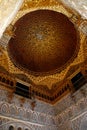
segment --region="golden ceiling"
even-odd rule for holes
[[[77,34],[77,31],[74,26],[68,18],[64,15],[55,11],[49,10],[39,10],[35,11],[28,13],[18,20],[15,24],[16,31],[13,33],[15,33],[15,37],[10,39],[8,46],[9,54],[13,62],[16,66],[25,70],[31,74],[38,75],[55,74],[53,73],[61,72],[61,70],[62,70],[73,61],[77,54],[78,50],[77,50],[80,44],[79,43],[79,34]]]
[[[45,0],[47,1],[39,0],[34,0],[28,1],[30,0],[25,0],[25,1],[21,8],[17,14],[13,22],[11,23],[16,26],[17,26],[15,33],[16,36],[10,40],[9,47],[9,53],[8,55],[7,47],[5,48],[1,48],[2,54],[0,57],[1,65],[2,66],[8,71],[12,74],[23,74],[27,76],[35,85],[48,87],[49,89],[53,89],[54,86],[60,84],[60,82],[64,82],[62,81],[71,77],[68,76],[72,76],[74,72],[76,73],[80,68],[80,64],[82,64],[86,59],[86,54],[85,50],[87,49],[87,45],[85,41],[86,37],[82,32],[78,30],[79,23],[80,19],[78,14],[77,16],[77,13],[74,14],[75,11],[65,7],[62,3],[60,3],[55,0]],[[34,20],[32,24],[30,22],[32,28],[27,28],[29,25],[28,24],[26,19],[25,23],[26,21],[26,26],[22,25],[21,20],[27,16],[27,12],[30,16],[33,13],[31,12],[38,14],[36,13],[40,10],[50,10],[54,12],[55,10],[55,14],[60,15],[61,19],[59,19],[59,23],[55,20],[55,16],[52,22],[54,22],[56,26],[55,26],[54,28],[50,28],[50,30],[54,30],[54,32],[61,29],[61,36],[63,33],[63,38],[56,37],[60,35],[59,32],[53,34],[53,31],[48,31],[50,37],[49,38],[43,33],[43,29],[39,24],[39,20],[36,16],[37,22],[36,24]],[[39,41],[33,45],[31,44],[30,46],[29,42],[30,43],[27,39],[28,36],[23,34],[21,32],[19,36],[19,32],[23,31],[23,27],[26,35],[29,30],[29,29],[34,30],[34,37],[29,34],[29,37],[31,37],[31,43],[34,42]],[[20,60],[20,58],[21,54],[22,56],[24,55],[23,50],[24,52],[26,51],[26,60],[24,57],[22,66],[20,65],[22,61],[22,59]],[[35,29],[37,32],[38,28],[37,26],[39,26],[39,31],[42,35],[37,34],[36,38],[35,36]],[[24,48],[24,44],[21,48],[21,42],[22,39],[22,43],[23,45],[23,40],[27,41],[25,44],[26,48],[26,50]],[[34,64],[33,61],[36,63],[38,64],[37,60],[38,61],[39,61],[40,66],[36,67],[36,65],[34,68]],[[51,21],[50,24],[43,25],[45,26],[45,30],[47,30],[46,27],[50,27]],[[28,66],[24,65],[24,61],[27,65],[27,60],[29,65],[30,61],[32,64]],[[63,69],[63,70],[59,72],[58,70],[62,65]],[[70,24],[65,25],[67,24],[63,22],[65,18],[68,24],[69,22]],[[13,59],[13,62],[9,58],[9,54],[12,54],[10,55]],[[49,15],[46,15],[46,19],[48,17],[47,21],[49,22]],[[15,53],[11,50],[12,48],[16,49]],[[27,57],[33,57],[33,58],[29,61]],[[18,58],[17,56],[19,54],[19,59],[15,59],[12,57],[14,57]],[[78,38],[77,38],[76,29],[78,32]],[[38,71],[40,75],[35,75]],[[16,39],[20,41],[19,42],[15,42]],[[47,44],[50,40],[50,46]],[[13,63],[14,62],[15,62],[17,66],[16,67]],[[36,48],[36,46],[38,46],[37,50],[35,53]],[[21,40],[17,38],[21,36]],[[79,51],[75,52],[76,48],[78,48],[77,50]],[[28,49],[32,49],[31,53],[29,52],[30,50]],[[33,23],[35,26],[35,24],[38,25],[33,27]],[[79,39],[79,44],[76,40]],[[74,24],[70,23],[70,22],[71,20]],[[49,57],[50,53],[53,57],[53,59],[50,55]],[[29,70],[27,74],[26,69]],[[65,14],[68,18],[64,17]],[[59,54],[60,55],[62,56],[58,58]],[[50,71],[49,75],[46,74]],[[58,42],[56,42],[55,38],[56,40],[57,38]],[[61,45],[60,47],[59,41],[60,41]],[[19,67],[25,69],[19,69]],[[64,24],[64,29],[62,25]],[[33,48],[34,50],[35,54],[33,52]],[[58,28],[59,27],[55,27],[57,26],[61,26]],[[44,57],[47,56],[47,59]],[[21,62],[19,64],[18,61],[19,61]],[[40,16],[40,20],[41,22],[41,18]],[[18,27],[22,27],[21,29]],[[13,43],[11,46],[11,42]],[[42,48],[42,52],[41,50],[40,48]],[[63,58],[63,62],[61,62],[62,60]],[[45,68],[42,66],[46,66]],[[70,21],[68,20],[69,17]],[[46,60],[43,62],[41,61]],[[17,25],[20,24],[20,26]],[[25,28],[26,27],[27,32]],[[68,63],[67,64],[67,65],[64,64]],[[43,73],[43,75],[40,74]],[[40,30],[41,27],[41,32]],[[69,27],[69,32],[68,30]],[[63,44],[62,42],[63,39]],[[69,43],[70,40],[70,45]],[[39,49],[39,54],[38,52]],[[40,58],[39,56],[40,53]],[[77,58],[76,56],[77,53]],[[35,61],[34,60],[36,57]]]

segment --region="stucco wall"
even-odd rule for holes
[[[25,99],[25,101],[22,101],[22,97],[20,96],[18,96],[14,94],[12,98],[9,97],[10,92],[8,92],[5,90],[0,90],[0,116],[2,124],[1,123],[1,128],[0,130],[8,130],[8,128],[11,124],[12,125],[16,128],[20,126],[24,129],[25,129],[27,125],[28,127],[28,129],[31,130],[45,130],[43,129],[48,130],[57,130],[57,127],[54,120],[54,110],[52,105],[36,100],[36,105],[34,110],[33,112],[32,108],[30,104],[32,102],[28,99]],[[6,120],[6,123],[4,123],[4,120]],[[1,85],[0,87],[2,87]]]
[[[25,130],[26,126],[27,126],[29,130],[44,130],[42,129],[49,130],[81,130],[86,128],[87,116],[87,84],[83,86],[84,91],[85,89],[85,94],[80,90],[75,93],[74,94],[72,98],[71,95],[68,95],[61,100],[53,106],[52,106],[48,104],[37,100],[36,103],[37,104],[35,107],[34,111],[32,111],[30,104],[30,100],[29,102],[27,98],[24,103],[20,101],[20,96],[14,95],[11,101],[9,98],[8,93],[8,92],[4,90],[0,90],[0,121],[1,123],[0,128],[1,128],[0,130],[8,130],[8,128],[11,124],[12,125],[17,129],[20,125],[21,126],[23,130]]]
[[[21,6],[24,0],[1,0],[0,3],[0,37],[1,37],[6,28],[12,21],[17,13],[17,12]]]
[[[85,19],[87,19],[87,1],[85,0],[61,0],[64,4],[74,9]]]

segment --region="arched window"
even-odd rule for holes
[[[15,127],[11,126],[10,125],[9,130],[14,130],[14,128]]]
[[[6,82],[8,85],[10,83],[9,79],[7,79]]]
[[[10,84],[12,87],[14,85],[13,81],[11,81]]]
[[[19,126],[17,130],[22,130],[21,126],[20,128]]]
[[[1,82],[2,78],[0,75],[0,80]]]
[[[2,78],[2,82],[5,82],[7,80],[4,78]]]

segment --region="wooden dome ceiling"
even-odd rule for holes
[[[18,67],[32,74],[51,74],[56,72],[60,72],[63,69],[71,62],[72,62],[77,54],[78,41],[78,37],[77,32],[73,24],[69,20],[66,16],[58,12],[50,10],[36,10],[25,15],[18,20],[15,24],[16,29],[15,32],[15,37],[10,39],[8,46],[8,48],[9,54],[14,64]]]

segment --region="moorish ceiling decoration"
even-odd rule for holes
[[[16,22],[14,26],[15,26],[16,29],[14,38],[11,38],[10,42],[9,40],[8,48],[9,54],[14,64],[18,65],[16,66],[18,67],[28,71],[29,73],[39,75],[45,74],[44,75],[52,73],[53,75],[55,72],[59,72],[62,70],[76,57],[76,53],[78,52],[77,47],[78,49],[79,40],[79,36],[74,26],[65,15],[62,14],[55,11],[49,10],[38,10],[29,13],[25,15]]]
[[[9,41],[8,32],[7,29],[4,35],[4,38],[0,40],[0,45],[1,43],[0,49],[2,53],[0,56],[0,63],[1,69],[3,65],[3,68],[10,74],[17,79],[25,80],[26,79],[23,77],[27,77],[27,81],[31,83],[33,87],[33,91],[35,92],[37,96],[40,95],[43,97],[45,102],[47,97],[50,102],[57,98],[57,96],[62,89],[65,90],[69,89],[66,82],[71,79],[71,77],[81,70],[85,64],[87,59],[87,44],[86,35],[81,31],[80,26],[81,22],[83,22],[83,19],[74,11],[69,8],[67,8],[61,3],[55,0],[45,0],[47,1],[39,0],[34,0],[36,1],[30,0],[25,0],[20,10],[19,11],[11,24],[11,28],[13,26],[15,27],[14,38],[13,38]],[[29,20],[29,24],[27,20],[25,20],[25,18]],[[34,22],[31,22],[32,18]],[[25,24],[21,22],[25,22],[27,24]],[[31,20],[29,18],[31,17]],[[55,19],[56,16],[56,21]],[[45,22],[46,19],[46,24]],[[30,24],[31,26],[28,25]],[[28,59],[29,56],[29,61]]]

